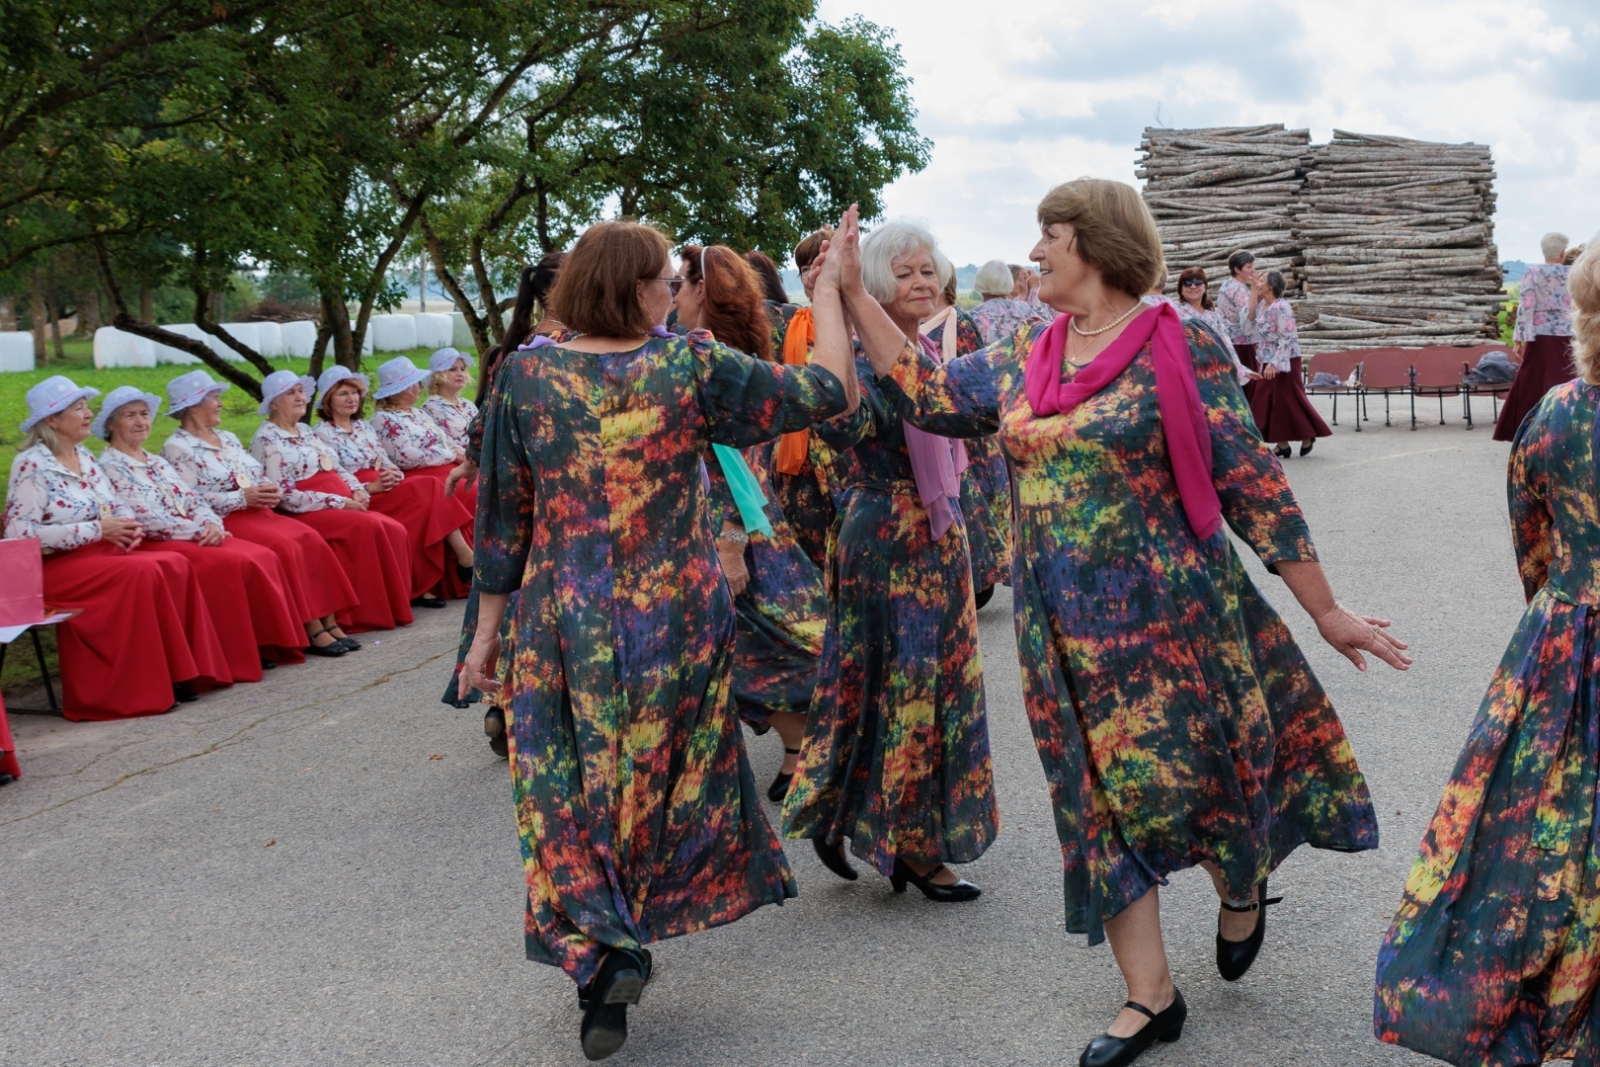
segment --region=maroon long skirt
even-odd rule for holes
[[[371,511],[330,509],[292,515],[293,519],[314,528],[333,549],[359,599],[355,607],[336,616],[341,627],[349,632],[388,629],[413,622],[407,563],[410,555],[409,539],[404,526],[390,517]],[[297,483],[297,488],[348,496],[351,492],[333,472],[321,472]]]
[[[187,559],[175,553],[127,552],[103,541],[43,559],[43,593],[51,610],[81,609],[81,614],[58,627],[63,713],[71,721],[100,721],[162,713],[174,706],[174,682],[229,683],[231,676],[198,580]]]
[[[1511,388],[1506,395],[1492,436],[1495,440],[1512,441],[1523,420],[1550,389],[1569,381],[1577,376],[1573,357],[1572,338],[1568,336],[1540,335],[1528,343]]]
[[[458,498],[444,496],[441,479],[417,475],[421,472],[407,472],[403,480],[385,492],[371,494],[370,510],[392,517],[406,528],[410,547],[411,597],[416,598],[435,590],[447,598],[465,596],[454,576],[455,554],[444,542],[450,533],[466,525],[469,529],[473,518]],[[356,472],[356,477],[364,483],[375,481],[379,474],[374,468]]]
[[[1244,366],[1254,372],[1260,372],[1256,357],[1258,348],[1256,344],[1234,342],[1234,348]],[[1257,383],[1255,379],[1243,384],[1242,391],[1248,403],[1253,403]]]
[[[1257,380],[1251,403],[1252,413],[1263,440],[1272,444],[1331,436],[1332,431],[1312,405],[1304,389],[1301,358],[1291,359],[1290,371],[1277,373],[1273,378]]]
[[[311,527],[265,508],[248,508],[226,515],[223,527],[237,539],[266,547],[277,556],[289,581],[287,592],[296,618],[302,623],[349,611],[357,605],[359,599],[332,548]]]

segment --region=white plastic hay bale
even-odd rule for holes
[[[0,331],[0,372],[23,371],[31,371],[35,369],[34,351],[34,338],[32,332]]]
[[[413,316],[415,326],[417,346],[435,350],[454,345],[454,326],[451,315],[443,313],[418,313]]]
[[[221,330],[244,345],[259,353],[261,337],[261,323],[221,323]],[[244,357],[218,338],[221,349],[226,351],[227,357],[241,362]]]
[[[280,324],[282,354],[291,357],[308,359],[312,356],[317,334],[317,324],[309,320],[299,320]]]
[[[200,359],[187,351],[173,346],[157,343],[154,348],[157,362],[161,364],[200,364]],[[193,323],[162,324],[162,329],[195,340],[199,340],[211,347],[212,339]]]
[[[369,321],[368,331],[372,338],[373,350],[379,352],[393,352],[410,350],[418,346],[415,316],[403,314],[373,315]]]
[[[476,343],[463,313],[456,311],[451,313],[452,329],[450,345],[462,351],[476,351]]]
[[[122,331],[113,327],[102,327],[96,330],[93,341],[95,364],[98,369],[110,369],[134,367],[152,367],[156,365],[154,346],[151,341]]]
[[[267,358],[276,358],[284,355],[281,325],[274,321],[262,321],[254,324],[257,328],[257,343],[254,347],[259,354]]]

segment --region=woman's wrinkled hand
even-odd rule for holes
[[[227,535],[221,526],[214,524],[205,524],[196,542],[203,547],[216,547],[222,544]]]
[[[495,676],[497,671],[500,642],[498,635],[486,637],[481,634],[475,634],[473,642],[464,661],[462,671],[463,681],[469,689],[475,688],[487,694],[498,693],[502,688],[502,684]]]
[[[463,459],[446,477],[444,487],[445,496],[452,495],[459,484],[476,476],[478,469],[477,464],[468,459]]]
[[[725,540],[719,537],[716,543],[718,553],[731,593],[736,597],[742,593],[748,585],[749,573],[745,563],[744,554],[745,545],[734,541]]]
[[[143,538],[142,525],[135,520],[113,517],[101,519],[102,539],[127,551],[136,547]]]
[[[1414,660],[1403,653],[1409,646],[1388,632],[1389,620],[1359,615],[1336,603],[1334,607],[1315,619],[1319,632],[1325,641],[1348,659],[1361,671],[1367,670],[1362,651],[1372,654],[1398,670],[1407,670]]]
[[[282,500],[282,493],[278,486],[272,483],[260,483],[246,487],[242,490],[247,507],[275,508]]]

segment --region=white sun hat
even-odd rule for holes
[[[400,393],[414,385],[420,384],[428,373],[418,369],[409,358],[401,356],[390,360],[381,365],[378,370],[378,386],[373,395],[375,400],[380,400]]]
[[[100,391],[91,387],[80,387],[66,377],[58,375],[43,380],[28,390],[26,396],[28,415],[20,424],[20,430],[26,434],[41,420],[65,411],[80,399],[99,397]]]
[[[150,415],[153,419],[161,404],[161,398],[155,394],[144,392],[136,387],[124,385],[116,387],[106,395],[99,412],[93,422],[91,430],[95,436],[104,440],[109,440],[107,429],[108,420],[122,407],[130,403],[142,401],[148,406]]]
[[[464,360],[469,370],[476,364],[471,355],[459,351],[453,347],[444,347],[434,352],[429,359],[429,371],[435,373],[442,372],[450,369],[457,360]]]
[[[344,381],[354,381],[364,394],[371,387],[368,378],[341,365],[335,365],[326,369],[317,380],[314,407],[320,407],[323,400],[338,384]]]
[[[298,376],[291,370],[279,370],[268,375],[262,382],[262,400],[258,407],[258,414],[264,418],[270,416],[270,406],[273,401],[291,389],[297,384],[301,385],[308,399],[314,394],[316,382],[308,375]]]
[[[204,370],[194,370],[172,379],[167,385],[169,415],[175,417],[184,410],[202,401],[208,396],[221,394],[231,387],[228,383],[216,383]]]

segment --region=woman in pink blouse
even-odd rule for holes
[[[1232,254],[1227,262],[1230,277],[1222,283],[1216,301],[1216,309],[1226,329],[1227,340],[1231,343],[1240,364],[1253,373],[1261,371],[1257,358],[1260,336],[1253,319],[1250,298],[1251,291],[1259,282],[1253,254],[1242,249]],[[1253,378],[1243,386],[1247,401],[1252,401],[1258,386]]]
[[[354,475],[370,494],[370,509],[399,521],[408,532],[411,591],[414,604],[431,607],[445,606],[437,591],[454,592],[454,586],[445,586],[446,575],[459,567],[456,585],[469,585],[472,552],[459,529],[471,516],[459,500],[445,496],[440,478],[408,477],[387,455],[371,425],[362,418],[367,379],[339,365],[327,369],[318,381],[317,406],[319,423],[314,432],[333,450],[343,471]]]
[[[1301,355],[1293,309],[1282,297],[1287,283],[1280,272],[1270,271],[1257,276],[1249,296],[1247,311],[1259,338],[1256,357],[1261,377],[1249,399],[1253,417],[1263,440],[1275,444],[1274,454],[1282,459],[1291,456],[1290,441],[1300,440],[1300,456],[1306,456],[1312,449],[1315,438],[1331,436],[1331,431],[1310,402],[1304,388]]]
[[[289,583],[276,556],[266,548],[229,537],[221,520],[166,460],[143,449],[161,399],[131,386],[121,386],[108,393],[91,432],[110,443],[100,456],[100,464],[121,503],[131,509],[145,536],[139,550],[176,553],[186,558],[198,576],[234,681],[259,682],[265,668],[304,661],[305,634],[291,609],[286,592]]]
[[[359,600],[332,548],[311,528],[273,510],[282,500],[281,490],[266,478],[264,469],[231,432],[221,429],[221,396],[230,386],[213,381],[203,370],[195,370],[168,382],[169,413],[181,426],[166,439],[162,455],[222,521],[224,529],[236,538],[265,547],[277,556],[290,583],[287,590],[295,617],[301,621],[307,637],[306,653],[323,657],[337,657],[362,646],[339,627],[336,616],[355,607]]]
[[[193,700],[196,682],[231,682],[225,658],[193,568],[179,555],[134,553],[144,534],[130,508],[120,503],[95,458],[81,443],[89,437],[93,418],[87,399],[100,394],[56,375],[32,387],[27,394],[29,415],[19,426],[27,437],[11,468],[3,530],[6,538],[36,538],[43,553],[44,594],[50,609],[82,611],[58,630],[64,715],[75,722],[164,713],[178,700]]]
[[[409,595],[410,583],[406,564],[410,550],[405,528],[393,519],[368,510],[370,497],[356,477],[342,469],[332,449],[301,421],[306,411],[308,382],[285,370],[272,373],[262,383],[263,400],[258,410],[266,419],[252,436],[251,451],[283,495],[278,509],[313,527],[332,546],[359,598],[357,606],[338,620],[348,630],[390,629],[413,621]]]
[[[1494,440],[1513,441],[1523,420],[1548,390],[1575,378],[1570,297],[1568,290],[1569,266],[1564,261],[1569,238],[1559,233],[1549,233],[1540,241],[1545,263],[1529,267],[1521,280],[1513,340],[1519,352],[1520,365],[1495,425]]]

